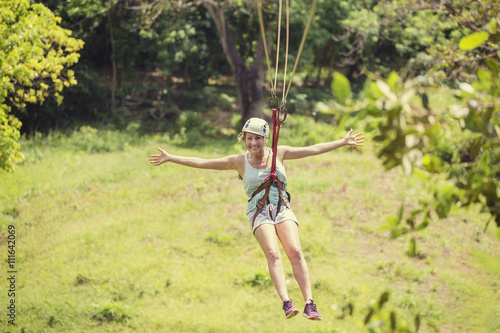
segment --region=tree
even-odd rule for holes
[[[410,77],[424,73],[432,67],[440,69],[450,78],[457,78],[462,73],[470,73],[485,57],[491,57],[496,53],[495,40],[497,44],[500,37],[497,32],[495,37],[473,52],[458,49],[458,43],[461,38],[471,33],[482,31],[484,26],[498,25],[498,11],[500,7],[497,1],[456,0],[452,1],[421,0],[415,1],[402,0],[388,1],[367,0],[361,5],[346,1],[345,6],[349,8],[347,18],[342,21],[346,31],[336,39],[342,40],[341,45],[346,62],[360,68],[386,76],[393,70],[400,71],[404,77]]]
[[[256,48],[250,61],[245,60],[239,50],[238,44],[236,43],[226,17],[226,12],[237,9],[230,7],[233,5],[231,0],[226,0],[219,2],[212,0],[199,0],[197,1],[187,2],[179,1],[177,9],[183,9],[193,6],[202,5],[207,9],[216,25],[223,52],[230,66],[231,70],[236,82],[242,118],[242,122],[251,117],[263,117],[262,104],[262,90],[265,73],[263,63],[265,56],[263,44],[262,34],[258,33],[257,37]],[[259,31],[255,18],[253,21],[245,22],[251,31]],[[240,10],[245,9],[245,4],[241,2],[236,5]]]
[[[42,103],[50,96],[54,96],[58,103],[62,102],[61,91],[65,88],[76,84],[73,71],[68,68],[79,60],[78,52],[83,46],[83,41],[70,37],[71,32],[60,27],[60,18],[54,16],[52,12],[41,4],[32,4],[27,0],[7,0],[0,3],[0,168],[9,171],[13,170],[16,162],[20,161],[23,157],[19,150],[18,140],[20,136],[19,131],[21,124],[15,117],[10,114],[11,108],[23,108],[28,103]]]
[[[354,110],[362,108],[365,115],[370,118],[367,130],[375,131],[374,141],[378,142],[378,154],[387,170],[401,165],[407,174],[415,174],[429,181],[432,198],[419,201],[418,206],[407,213],[402,205],[397,215],[388,217],[388,227],[393,238],[426,228],[433,217],[446,218],[453,206],[466,207],[478,204],[490,217],[484,226],[486,230],[491,220],[495,221],[500,238],[500,68],[498,61],[500,54],[499,45],[495,38],[499,31],[497,26],[486,25],[482,30],[463,37],[458,42],[457,53],[476,58],[483,56],[475,53],[484,45],[498,50],[492,57],[485,57],[484,61],[478,61],[473,72],[461,73],[464,79],[444,85],[445,74],[432,70],[424,76],[404,80],[394,71],[385,79],[370,73],[364,89],[365,100],[356,104],[345,98],[350,92],[349,81],[340,75],[340,79],[334,78],[332,88],[339,102],[344,108]],[[433,97],[447,95],[447,105],[437,105]],[[407,252],[413,256],[417,254],[414,237]]]
[[[406,225],[401,225],[403,211],[388,222],[394,236],[425,228],[433,215],[442,218],[446,217],[454,205],[466,207],[476,204],[481,205],[482,211],[492,216],[485,226],[493,219],[500,228],[500,106],[499,102],[500,92],[500,31],[495,6],[491,3],[479,3],[459,0],[456,4],[446,3],[445,7],[448,15],[461,25],[449,33],[455,37],[445,43],[428,48],[426,52],[442,60],[433,64],[426,75],[404,81],[393,73],[385,81],[378,78],[364,86],[366,94],[371,101],[369,111],[378,119],[372,124],[380,130],[375,139],[381,143],[379,154],[388,169],[401,164],[407,173],[412,173],[416,165],[434,176],[423,176],[434,180],[436,185],[432,187],[433,200],[423,202],[406,217]],[[437,92],[447,94],[452,98],[450,103],[444,107],[433,106],[429,99]],[[437,9],[433,1],[422,1],[424,5]],[[414,104],[414,95],[421,97],[421,106]],[[445,85],[445,80],[450,77],[458,79]],[[445,178],[443,182],[436,182],[441,177]]]
[[[158,18],[149,31],[158,35],[156,46],[157,51],[156,62],[156,67],[161,69],[167,75],[175,75],[181,77],[190,89],[197,89],[208,84],[209,79],[224,75],[231,75],[231,70],[224,55],[222,54],[216,26],[207,10],[202,6],[196,6],[179,11],[167,10]]]

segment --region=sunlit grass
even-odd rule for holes
[[[500,245],[493,232],[477,233],[487,220],[477,212],[458,210],[447,220],[433,223],[423,232],[389,241],[385,216],[394,214],[402,203],[411,207],[419,197],[427,196],[426,185],[395,170],[385,172],[369,146],[356,150],[345,148],[320,156],[286,163],[294,210],[299,219],[302,245],[308,261],[315,299],[324,318],[318,324],[301,318],[285,321],[275,289],[269,282],[266,262],[248,227],[244,213],[247,199],[235,172],[199,170],[169,164],[157,168],[149,165],[148,158],[160,146],[176,154],[215,157],[239,150],[232,142],[214,142],[215,150],[208,144],[197,149],[179,148],[161,136],[142,138],[129,146],[91,153],[57,144],[26,146],[27,161],[12,174],[0,174],[0,226],[3,235],[9,223],[16,226],[18,255],[18,329],[28,332],[282,332],[366,332],[362,325],[370,302],[386,290],[391,292],[388,306],[413,330],[413,316],[421,314],[423,332],[431,331],[434,325],[444,332],[491,332],[499,329],[498,278],[500,263]],[[299,308],[303,307],[300,291],[294,279],[289,262],[284,260],[290,295]],[[405,255],[409,239],[416,236],[418,248],[424,256],[418,260]],[[341,319],[341,308],[350,303],[354,304],[354,314]],[[6,326],[6,316],[1,316],[0,324]],[[118,140],[109,134],[107,140]]]

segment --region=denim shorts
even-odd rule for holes
[[[288,220],[294,221],[298,226],[299,223],[297,218],[291,209],[290,209],[282,202],[280,207],[280,211],[276,215],[277,205],[265,203],[259,215],[255,219],[255,223],[253,220],[255,213],[255,208],[247,213],[247,219],[253,234],[259,225],[266,224],[270,224],[275,225],[279,224]],[[251,226],[253,222],[253,227]]]

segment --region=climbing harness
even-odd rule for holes
[[[260,0],[256,0],[259,21],[262,38],[271,85],[271,96],[268,104],[272,111],[273,128],[272,149],[272,162],[270,174],[261,184],[253,194],[249,201],[253,199],[257,194],[265,190],[263,197],[258,200],[255,213],[253,219],[252,228],[256,218],[262,210],[265,203],[269,203],[269,194],[271,186],[276,186],[279,194],[279,197],[276,215],[280,212],[281,201],[291,210],[290,199],[290,194],[286,192],[288,198],[285,198],[283,191],[285,188],[284,184],[278,180],[276,166],[278,140],[281,125],[286,119],[288,112],[286,105],[286,100],[305,42],[316,8],[317,0],[313,0],[312,6],[310,11],[295,63],[289,81],[288,86],[286,86],[287,65],[288,59],[289,35],[289,0],[286,0],[286,39],[285,62],[283,85],[283,93],[281,103],[279,103],[276,94],[277,81],[281,32],[282,0],[279,0],[278,25],[277,37],[275,77],[273,83],[271,68],[267,46],[262,10],[262,4]]]
[[[287,111],[285,107],[272,108],[271,102],[275,98],[271,98],[269,103],[273,111],[273,122],[272,155],[272,161],[270,173],[263,181],[261,184],[253,194],[249,201],[253,199],[257,194],[264,190],[265,190],[264,196],[257,201],[256,208],[252,223],[252,228],[256,218],[262,210],[263,207],[266,202],[269,204],[269,194],[271,186],[276,186],[279,196],[276,214],[280,213],[281,203],[283,201],[287,208],[291,210],[290,200],[291,196],[287,191],[286,193],[288,197],[287,199],[282,192],[285,188],[284,184],[277,178],[276,161],[278,140],[281,123],[286,119]],[[284,112],[282,117],[280,116],[280,112]]]

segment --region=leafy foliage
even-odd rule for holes
[[[440,218],[446,217],[453,205],[466,206],[479,203],[500,227],[500,201],[498,189],[500,185],[500,106],[497,102],[500,95],[500,78],[497,61],[489,57],[488,67],[479,68],[476,73],[476,79],[470,83],[458,82],[456,88],[442,88],[434,81],[419,83],[418,79],[402,82],[394,72],[385,80],[377,79],[366,83],[366,92],[370,99],[368,114],[374,117],[371,128],[378,128],[378,135],[373,138],[380,143],[379,157],[383,159],[387,169],[400,165],[409,174],[413,172],[436,183],[432,188],[433,200],[420,203],[421,207],[412,210],[402,226],[402,210],[397,218],[389,218],[389,224],[393,237],[425,228],[433,214]],[[434,89],[445,90],[454,98],[445,108],[431,108],[429,95]],[[413,97],[418,94],[423,106],[418,105]],[[446,180],[441,182],[435,180],[440,178],[431,174],[444,176]]]
[[[362,108],[370,120],[367,131],[377,131],[373,139],[379,143],[378,154],[387,170],[401,165],[407,174],[415,174],[433,183],[430,187],[433,199],[421,201],[418,207],[405,214],[403,205],[396,217],[391,216],[387,218],[392,238],[426,228],[433,217],[443,218],[448,216],[453,205],[466,206],[477,204],[500,226],[500,108],[498,101],[500,94],[500,67],[497,59],[488,56],[482,65],[476,67],[475,75],[461,75],[468,81],[457,81],[448,87],[443,84],[444,73],[434,69],[425,75],[403,81],[396,72],[391,72],[385,80],[371,73],[364,85],[364,100],[347,106],[351,109]],[[484,31],[470,34],[457,41],[460,52],[473,52],[486,43],[495,44],[497,30],[492,31],[492,25],[487,25]],[[346,104],[341,92],[350,90],[350,83],[342,78],[337,74],[332,85],[332,91],[341,105]],[[414,257],[418,255],[415,238],[411,239],[408,255]],[[443,107],[432,101],[443,95],[449,96]]]
[[[431,174],[443,174],[447,180],[433,189],[434,202],[422,202],[422,207],[412,211],[406,221],[406,227],[394,229],[395,234],[401,234],[411,230],[418,230],[426,226],[433,212],[440,218],[447,217],[453,204],[464,206],[479,203],[495,220],[500,227],[500,211],[498,194],[500,169],[500,106],[493,101],[499,96],[498,86],[500,79],[497,72],[481,68],[477,73],[478,79],[470,84],[462,83],[454,90],[455,102],[444,109],[419,107],[409,102],[410,97],[416,90],[421,92],[424,106],[427,87],[419,86],[413,81],[402,83],[398,80],[392,86],[385,81],[369,82],[366,89],[373,89],[373,95],[382,94],[372,100],[369,112],[375,118],[372,126],[378,126],[379,133],[374,139],[382,144],[379,154],[388,169],[401,164],[408,174],[417,166]],[[420,225],[415,220],[417,215],[424,216]],[[394,227],[398,225],[396,220]]]
[[[96,307],[98,311],[92,317],[92,319],[97,321],[102,324],[108,322],[116,322],[123,323],[128,321],[131,317],[129,310],[127,307],[120,303],[108,303],[110,304],[105,304],[101,306],[97,305]]]
[[[204,8],[198,7],[191,7],[180,12],[170,11],[162,15],[154,26],[155,29],[158,33],[158,39],[156,47],[157,54],[156,59],[156,65],[169,75],[175,74],[195,86],[206,85],[209,78],[218,76],[230,72],[222,52],[220,52],[222,47],[218,41],[217,31],[213,22]]]
[[[19,131],[21,124],[15,117],[9,114],[12,107],[23,109],[27,103],[43,103],[50,95],[54,96],[59,105],[62,101],[61,93],[63,89],[76,84],[73,71],[68,68],[77,62],[79,58],[78,52],[83,46],[83,41],[70,37],[71,32],[60,27],[60,18],[54,16],[52,12],[41,4],[31,4],[26,0],[19,1],[5,1],[0,4],[0,142],[1,149],[0,160],[0,168],[12,172],[15,163],[22,159],[22,154],[18,152],[19,147],[16,141],[19,137]]]
[[[449,76],[458,77],[469,72],[463,70],[472,68],[487,57],[493,56],[498,49],[499,34],[497,30],[498,20],[498,4],[494,1],[479,2],[468,0],[464,0],[440,2],[431,0],[415,1],[400,0],[394,1],[375,1],[369,0],[357,8],[350,1],[344,1],[343,6],[348,8],[346,17],[343,21],[344,33],[335,37],[340,40],[345,62],[351,65],[361,66],[373,72],[378,72],[386,77],[392,69],[412,76],[424,73],[433,66],[445,71]],[[459,40],[472,33],[468,40],[478,44],[467,49],[456,49]],[[488,43],[481,44],[487,33],[491,36]],[[466,40],[462,43],[470,44]]]

